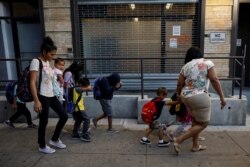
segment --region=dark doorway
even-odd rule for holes
[[[249,67],[250,61],[250,27],[249,16],[250,6],[250,2],[248,3],[240,3],[239,8],[238,30],[237,51],[237,55],[243,55],[244,46],[245,46],[246,44],[247,48],[245,63],[245,68],[246,66],[245,73],[245,86],[250,86],[250,65]],[[241,71],[236,69],[236,73],[241,73]]]

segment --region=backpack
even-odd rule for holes
[[[75,87],[70,87],[67,89],[66,104],[66,109],[68,113],[72,114],[75,110],[75,109],[77,106],[79,110],[79,108],[78,104],[82,97],[82,94],[80,94],[80,95],[77,99],[75,103],[74,102],[73,100],[74,92]]]
[[[29,71],[30,65],[26,67],[22,73],[21,77],[19,78],[18,85],[16,93],[16,95],[21,101],[25,102],[29,102],[33,101],[33,99],[32,95],[30,91],[30,69]],[[39,76],[38,87],[38,91],[40,90],[42,77],[42,70],[43,66],[42,61],[38,58],[34,58],[39,60]]]
[[[8,82],[5,87],[5,94],[7,101],[9,104],[13,104],[14,102],[14,97],[15,97],[14,93],[14,89],[17,84],[17,81],[11,81],[13,82]]]
[[[142,109],[141,116],[142,120],[146,123],[147,123],[151,124],[155,119],[155,118],[157,115],[157,108],[156,103],[157,101],[161,101],[163,99],[157,98],[155,98],[145,104],[144,105]]]
[[[102,78],[97,78],[94,82],[93,92],[93,96],[95,100],[100,100],[101,98],[101,94],[99,85],[100,81]]]
[[[187,113],[187,110],[185,105],[183,104],[185,103],[179,103],[181,104],[172,105],[169,107],[169,111],[171,115],[176,115],[180,117],[184,117]],[[170,101],[177,101],[177,93],[174,93],[170,99]]]

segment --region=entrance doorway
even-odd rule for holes
[[[40,0],[35,1],[33,0],[2,0],[0,3],[0,54],[2,59],[31,59],[39,55],[40,51],[40,45],[42,41],[43,35],[43,27],[41,23],[40,17],[41,13],[40,12],[41,4]],[[0,80],[5,82],[9,80],[17,80],[20,73],[28,64],[28,61],[19,63],[13,60],[7,60],[5,61],[1,61],[0,68],[1,71],[6,71],[0,76]],[[5,83],[1,83],[1,85]]]
[[[250,26],[249,17],[250,5],[250,1],[247,3],[240,3],[239,6],[238,26],[238,34],[237,51],[237,55],[243,55],[244,46],[246,45],[247,46],[245,64],[245,86],[250,86],[250,65],[249,67],[250,61]],[[238,71],[240,72],[239,69]],[[237,69],[236,70],[237,72]]]

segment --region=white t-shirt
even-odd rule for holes
[[[43,96],[49,97],[53,97],[54,96],[52,83],[53,79],[53,73],[54,75],[52,68],[50,66],[49,61],[43,62],[45,61],[42,61],[43,65],[42,74],[42,79],[41,83],[40,92],[39,94]],[[34,58],[31,62],[30,67],[30,71],[36,71],[38,72],[37,79],[38,82],[39,78],[39,60],[35,59]]]

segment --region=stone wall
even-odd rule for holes
[[[62,57],[66,57],[67,51],[68,48],[72,48],[72,31],[71,22],[70,5],[70,1],[68,0],[45,0],[43,1],[44,9],[44,13],[45,29],[45,33],[53,38],[58,48],[57,54],[63,54]]]
[[[206,0],[205,24],[205,34],[209,35],[212,32],[224,32],[226,33],[226,37],[225,42],[221,43],[210,43],[210,41],[209,36],[204,38],[204,50],[205,56],[210,57],[223,57],[230,56],[231,42],[232,20],[232,16],[233,0]],[[225,77],[229,75],[229,62],[228,60],[224,60],[220,59],[222,60],[212,60],[215,64],[218,75],[219,76],[221,76]]]

